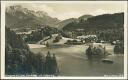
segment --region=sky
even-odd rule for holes
[[[70,18],[77,18],[83,15],[89,14],[94,16],[104,14],[109,14],[107,13],[111,14],[120,12],[124,12],[124,7],[122,3],[118,4],[111,4],[101,3],[103,4],[97,3],[99,4],[91,3],[92,4],[88,3],[90,4],[84,3],[74,3],[76,4],[70,3],[18,3],[14,4],[14,3],[12,4],[7,4],[7,6],[14,5],[20,5],[31,10],[38,11],[43,11],[48,13],[48,15],[54,18],[59,18],[57,19],[64,20]]]

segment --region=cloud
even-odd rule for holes
[[[115,9],[103,9],[105,10],[101,9],[96,9],[96,10],[91,12],[90,14],[95,16],[98,15],[107,14],[111,14],[116,13],[123,12],[123,8],[122,10],[118,9],[113,10]]]
[[[58,4],[42,3],[21,3],[19,4],[17,3],[14,5],[20,5],[31,10],[38,11],[42,11],[47,12],[49,16],[60,19],[61,20],[67,19],[70,18],[77,18],[83,15],[90,14],[96,16],[96,15],[107,14],[111,14],[119,12],[123,12],[124,8],[122,4],[119,5],[115,4],[107,5],[109,4],[89,4],[91,5],[87,4],[89,5],[79,4],[74,5],[66,4]],[[15,4],[7,4],[9,5],[13,5]]]
[[[50,13],[54,12],[53,8],[48,6],[49,5],[41,4],[24,4],[23,7],[25,7],[31,10],[38,11],[43,11],[49,13]]]
[[[98,9],[93,12],[89,14],[91,14],[97,16],[95,15],[107,14],[109,12],[102,9]]]

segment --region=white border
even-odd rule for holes
[[[127,1],[1,1],[1,79],[36,79],[34,78],[39,79],[127,79],[127,24],[128,26],[127,21],[127,16],[128,18],[127,14],[128,16],[127,11]],[[6,3],[51,3],[62,4],[66,4],[64,3],[69,4],[124,4],[125,9],[124,13],[125,11],[124,18],[124,77],[76,77],[78,76],[74,77],[68,77],[64,76],[58,77],[5,77],[4,72],[5,74],[5,66],[4,68],[5,64],[5,7]]]

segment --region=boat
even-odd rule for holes
[[[111,63],[112,65],[113,61],[109,59],[102,59],[102,62],[107,63]]]

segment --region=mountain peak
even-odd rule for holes
[[[61,20],[56,19],[58,18],[53,18],[49,16],[46,12],[42,11],[38,11],[30,10],[27,8],[25,8],[19,5],[15,5],[13,6],[8,6],[6,9],[6,25],[9,26],[13,26],[14,28],[18,28],[22,27],[26,28],[27,27],[39,27],[38,25],[43,25],[41,24],[46,25],[47,25],[51,27],[55,27],[55,23],[56,24]],[[43,26],[39,26],[41,27]]]

